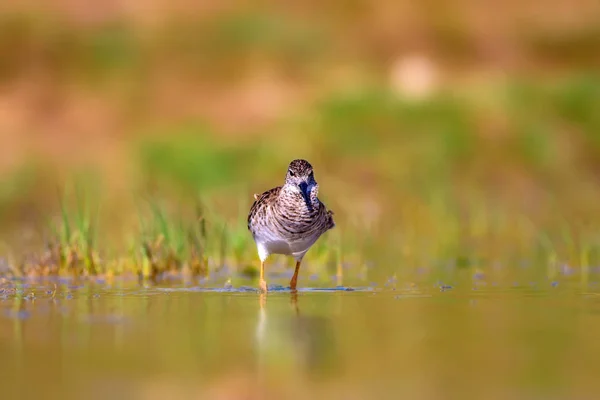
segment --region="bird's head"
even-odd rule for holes
[[[308,161],[301,159],[296,159],[290,163],[287,171],[285,185],[288,190],[300,193],[308,205],[312,204],[313,195],[316,199],[316,192],[318,189],[318,185],[315,180],[312,166]]]

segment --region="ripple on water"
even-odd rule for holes
[[[253,286],[242,286],[236,287],[232,286],[222,287],[202,287],[197,286],[193,287],[174,288],[162,287],[152,288],[151,291],[164,292],[206,292],[229,293],[258,293],[259,289]],[[296,289],[299,292],[336,292],[340,291],[344,292],[363,291],[374,291],[373,287],[358,287],[336,286],[334,287],[304,287]],[[269,292],[291,292],[291,288],[287,286],[273,284],[268,286]]]

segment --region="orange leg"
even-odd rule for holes
[[[260,278],[259,285],[261,292],[267,292],[267,285],[265,280],[264,279],[264,263],[265,262],[261,261],[260,274]]]
[[[296,289],[298,275],[301,262],[302,261],[297,261],[296,263],[295,270],[294,274],[290,282],[290,287],[292,291],[295,291]]]

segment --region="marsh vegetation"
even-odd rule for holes
[[[81,7],[74,2],[8,2],[0,7],[0,346],[2,386],[10,398],[81,398],[81,393],[144,399],[171,397],[240,398],[240,393],[257,398],[347,398],[396,398],[399,393],[412,398],[590,398],[598,374],[596,329],[600,266],[600,97],[598,5],[594,2],[505,4],[449,4],[435,1],[420,5],[399,1],[244,5],[160,0],[140,6],[127,0]],[[258,258],[245,220],[254,195],[283,182],[286,165],[294,158],[308,158],[315,168],[320,196],[335,213],[336,228],[323,236],[304,258],[296,298],[286,291],[293,262],[274,255],[267,265],[268,282],[275,287],[266,299],[256,293]]]

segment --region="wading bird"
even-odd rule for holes
[[[298,159],[292,161],[289,165],[284,185],[273,188],[259,195],[254,195],[255,199],[248,216],[248,227],[256,244],[261,263],[260,270],[260,291],[267,292],[267,286],[264,276],[264,263],[270,254],[280,254],[293,256],[296,262],[295,271],[290,283],[291,290],[295,291],[301,262],[305,254],[321,235],[335,226],[332,211],[328,211],[326,207],[317,197],[319,186],[315,180],[311,164],[305,160]]]

